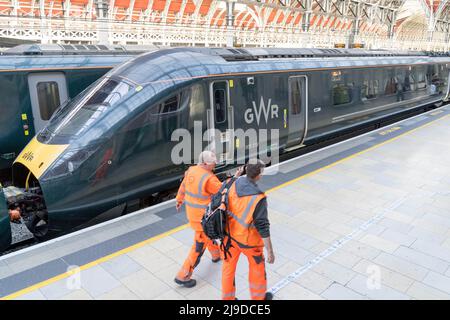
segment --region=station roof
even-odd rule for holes
[[[307,31],[318,32],[350,32],[356,25],[360,34],[383,36],[389,34],[389,25],[392,18],[395,22],[395,33],[422,34],[436,26],[436,21],[450,21],[448,17],[450,9],[449,0],[345,0],[341,1],[333,0],[326,1],[318,0],[230,0],[233,4],[233,25],[240,30],[266,30],[270,32],[281,32],[288,28],[301,30],[307,24]],[[111,21],[117,22],[188,26],[197,26],[201,28],[220,28],[227,24],[226,0],[39,0],[0,0],[0,16],[25,17],[35,18],[39,17],[67,19],[72,18],[84,20],[97,20],[103,17]]]

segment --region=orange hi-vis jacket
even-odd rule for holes
[[[218,182],[218,188],[220,188],[220,182],[213,173],[197,165],[196,166],[192,166],[185,172],[185,176],[177,194],[177,201],[183,201],[183,198],[186,206],[186,214],[192,228],[197,231],[203,231],[201,224],[201,220],[210,201],[212,195],[206,190],[206,186],[209,179],[213,176]]]
[[[266,197],[265,193],[239,197],[236,191],[236,184],[234,183],[230,189],[229,194],[228,203],[229,231],[231,238],[239,243],[249,247],[261,247],[265,245],[262,238],[253,224],[253,214],[257,205],[262,199]]]

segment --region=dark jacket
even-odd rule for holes
[[[258,232],[262,238],[266,238],[270,236],[270,224],[268,218],[267,201],[265,197],[264,199],[260,200],[256,206],[255,210],[253,214],[253,222]],[[256,183],[250,180],[246,177],[240,177],[235,181],[236,188],[236,192],[239,197],[250,196],[263,193],[259,188]]]

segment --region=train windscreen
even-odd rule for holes
[[[118,103],[122,101],[133,92],[134,86],[122,80],[108,78],[104,78],[100,81],[95,83],[91,86],[92,90],[86,90],[55,113],[47,127],[48,131],[57,136],[78,136],[93,124],[105,113],[114,108]]]

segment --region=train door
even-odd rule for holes
[[[68,99],[68,95],[65,75],[60,72],[53,72],[51,73],[33,73],[28,76],[28,82],[33,115],[35,131],[36,133],[42,129],[46,124],[55,110],[64,102]]]
[[[233,111],[230,105],[229,82],[225,80],[221,81],[215,81],[210,84],[210,96],[211,106],[208,115],[209,129],[215,129],[210,131],[210,141],[217,155],[218,161],[218,165],[224,165],[227,159],[233,159],[234,155],[234,151],[230,144],[234,141],[232,132],[233,126]]]
[[[306,136],[307,126],[307,116],[308,94],[308,81],[307,76],[304,75],[300,76],[294,76],[289,78],[289,98],[288,131],[287,148],[298,146],[300,146]]]

